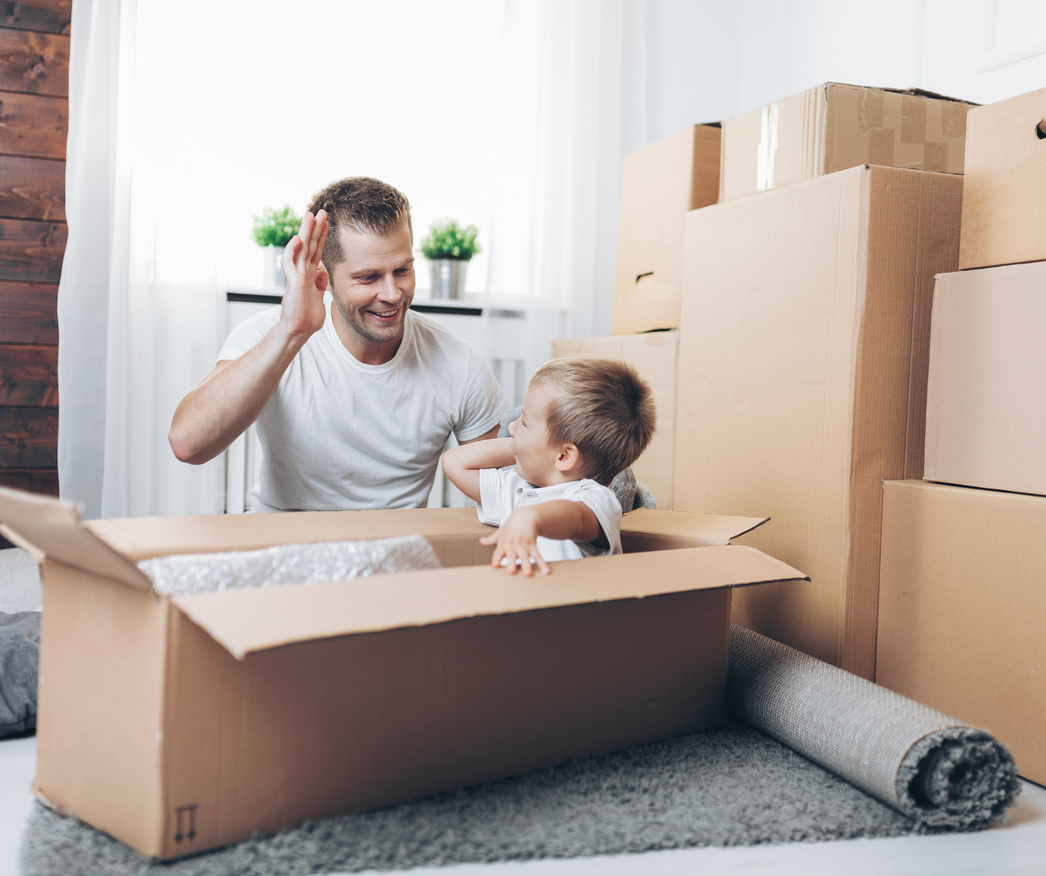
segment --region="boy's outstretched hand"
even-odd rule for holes
[[[280,321],[289,335],[309,337],[321,328],[326,316],[323,298],[329,283],[328,273],[321,260],[328,229],[325,210],[320,210],[316,216],[306,210],[299,232],[286,246],[282,261],[286,282]]]
[[[480,539],[483,545],[495,545],[491,563],[495,567],[499,567],[503,559],[507,561],[507,574],[515,574],[518,566],[525,577],[533,576],[533,566],[537,566],[543,574],[549,575],[552,571],[548,564],[541,556],[537,548],[537,539],[539,532],[539,514],[536,506],[524,506],[515,510],[495,533]]]

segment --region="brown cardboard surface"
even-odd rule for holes
[[[722,135],[720,202],[729,200],[865,164],[955,173],[963,173],[967,111],[974,105],[923,92],[861,87],[839,83],[826,83],[723,122]]]
[[[716,202],[719,184],[720,132],[718,125],[695,125],[626,156],[623,163],[620,218],[613,321],[613,334],[624,334],[677,327],[679,323],[682,253],[682,221],[686,212]]]
[[[149,579],[124,557],[79,524],[79,515],[72,504],[56,502],[52,498],[0,487],[0,524],[8,525],[17,522],[17,529],[8,526],[15,542],[31,550],[38,556],[45,555],[56,561],[79,567],[128,585],[151,589]]]
[[[961,485],[1046,495],[1046,456],[1043,437],[1046,427],[1046,261],[942,274],[937,278],[933,309],[929,367],[925,467],[923,475],[926,479]]]
[[[657,553],[593,558],[551,564],[554,573],[527,578],[487,566],[430,570],[316,585],[222,592],[173,598],[171,602],[239,659],[251,652],[314,639],[363,634],[489,615],[509,614],[599,602],[650,597],[664,594],[796,579],[796,570],[751,548],[721,546],[672,550]],[[652,567],[657,569],[657,578],[649,575]]]
[[[577,753],[605,751],[719,724],[725,678],[730,590],[714,590],[499,616],[306,643],[234,660],[188,619],[175,615],[167,714],[171,715],[164,758],[168,768],[168,824],[159,856],[172,857],[332,813],[370,809],[409,798],[557,762]],[[175,810],[192,806],[197,837],[175,843]]]
[[[874,672],[882,480],[922,473],[929,318],[934,274],[955,267],[962,179],[953,175],[862,166],[690,213],[686,221],[686,255],[679,375],[675,504],[677,509],[739,515],[770,514],[773,524],[741,539],[810,574],[810,584],[737,593],[734,600],[734,620],[775,639],[870,679]]]
[[[553,357],[609,358],[626,362],[634,367],[651,385],[657,413],[656,432],[646,450],[632,466],[636,479],[649,489],[655,497],[659,509],[671,510],[674,506],[674,460],[676,392],[679,339],[678,330],[582,339],[553,340]]]
[[[168,605],[145,589],[108,580],[48,559],[42,564],[43,600],[40,659],[38,701],[36,793],[53,806],[77,816],[138,849],[155,849],[161,841],[162,769],[156,746],[163,730],[161,708],[164,686]]]
[[[1042,206],[1046,191],[1046,139],[1041,139],[1036,127],[1046,116],[1046,88],[1006,100],[974,109],[969,114],[959,268],[964,269],[1046,259],[1046,218]]]
[[[992,733],[1014,753],[1021,776],[1046,785],[1046,637],[1043,633],[1046,605],[1043,571],[1046,567],[1046,498],[909,481],[885,483],[877,672],[877,683]]]
[[[336,812],[361,810],[562,760],[712,726],[722,720],[731,586],[803,578],[800,572],[753,549],[738,546],[692,547],[748,530],[762,520],[644,510],[625,528],[628,540],[659,551],[555,564],[552,576],[526,579],[486,567],[444,568],[354,581],[173,599],[45,557],[37,793],[47,802],[104,830],[150,858],[175,858]],[[136,556],[261,547],[260,539],[275,543],[399,535],[405,525],[442,542],[444,555],[483,564],[490,554],[472,547],[482,533],[473,511],[349,512],[79,522],[75,510],[47,509],[57,524],[44,531],[50,545],[61,548],[60,532]],[[2,520],[15,531],[38,520],[37,500],[7,491]]]

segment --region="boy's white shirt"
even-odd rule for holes
[[[516,508],[561,499],[584,503],[593,511],[609,544],[608,548],[599,549],[590,543],[579,543],[569,540],[554,540],[538,536],[537,546],[542,558],[549,562],[595,556],[622,553],[620,534],[622,511],[616,495],[608,488],[590,479],[577,480],[546,487],[535,487],[517,475],[514,464],[500,469],[480,469],[480,502],[477,510],[480,522],[498,526],[502,525]]]

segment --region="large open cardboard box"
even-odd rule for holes
[[[656,408],[657,424],[655,433],[648,447],[632,467],[635,478],[654,494],[658,509],[673,510],[677,372],[679,331],[669,331],[580,339],[553,340],[553,357],[607,358],[623,361],[633,366],[650,384]]]
[[[717,202],[719,185],[720,129],[718,125],[693,125],[626,156],[623,162],[622,184],[612,330],[615,335],[678,327],[682,276],[683,218],[687,212]]]
[[[956,266],[962,180],[960,176],[863,165],[784,188],[698,210],[687,215],[677,421],[675,508],[742,515],[764,507],[774,520],[772,531],[754,532],[744,540],[809,573],[813,583],[785,588],[767,587],[737,595],[735,621],[870,680],[874,675],[882,479],[922,475],[927,359],[934,274]]]
[[[1046,117],[1046,93],[1044,89],[971,110],[968,120],[964,193],[959,268],[964,269],[1046,259],[1046,213],[1043,209],[1046,191],[1046,125],[1039,126]]]
[[[1046,588],[1043,583],[1046,566],[1046,497],[955,487],[910,480],[885,482],[884,493],[877,674],[879,684],[989,731],[1011,749],[1023,777],[1046,785]]]
[[[975,487],[1046,495],[1046,261],[941,274],[936,281],[931,331],[926,424],[925,466],[923,477],[930,480]]]
[[[713,726],[721,721],[728,655],[728,625],[732,586],[800,579],[802,573],[756,550],[726,543],[763,520],[641,510],[625,516],[624,555],[555,564],[552,575],[525,579],[488,566],[490,550],[477,543],[487,529],[470,509],[272,514],[81,521],[71,505],[0,488],[0,528],[41,560],[44,597],[35,791],[44,801],[109,833],[150,858],[183,856],[325,815],[363,810],[560,761]],[[426,535],[445,568],[332,583],[168,598],[155,592],[135,563],[156,556],[338,540],[380,538],[411,533]]]
[[[955,173],[963,173],[967,114],[973,105],[925,92],[862,87],[838,83],[827,83],[722,122],[722,147],[719,201],[723,202],[865,164]]]

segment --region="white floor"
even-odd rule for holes
[[[1046,788],[1027,783],[1007,825],[972,834],[730,848],[707,848],[605,857],[436,868],[411,871],[451,876],[586,876],[642,873],[657,876],[691,876],[695,874],[773,874],[777,876],[813,876],[846,872],[847,876],[921,876],[975,874],[1038,876],[1046,872]],[[36,739],[32,737],[0,741],[0,876],[16,876],[20,838],[34,801],[28,789],[35,770]]]

